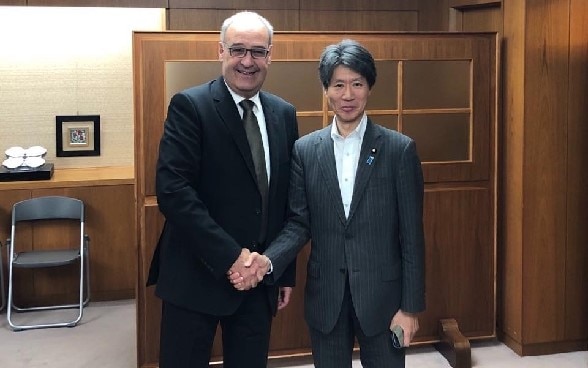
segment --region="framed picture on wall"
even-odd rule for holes
[[[100,115],[76,115],[74,116],[56,116],[56,157],[89,156],[100,156]]]

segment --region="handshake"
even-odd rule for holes
[[[232,285],[239,291],[244,291],[256,287],[267,273],[270,267],[270,262],[267,256],[255,252],[251,253],[248,249],[243,248],[239,257],[238,258],[227,272],[227,276]]]

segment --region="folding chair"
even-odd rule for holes
[[[74,198],[59,196],[48,196],[29,199],[14,204],[12,212],[11,234],[7,242],[8,264],[8,287],[7,320],[12,329],[16,331],[30,329],[54,327],[73,327],[82,319],[83,309],[88,303],[90,298],[89,261],[89,238],[84,231],[84,205],[82,201]],[[14,304],[14,270],[67,266],[67,265],[79,263],[79,299],[77,303],[56,305],[21,307]],[[64,244],[63,248],[57,249],[39,246],[44,239],[35,239],[34,233],[35,225],[40,221],[51,221],[52,226],[67,222],[74,222],[79,228],[79,237],[70,244]],[[74,309],[78,309],[77,317],[69,321],[45,323],[25,324],[14,323],[12,316],[13,311],[19,312],[64,309]],[[32,223],[33,235],[31,251],[19,251],[19,230],[27,222]],[[60,241],[68,243],[68,237],[64,235]]]

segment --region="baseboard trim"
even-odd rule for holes
[[[510,336],[503,333],[498,335],[498,339],[520,356],[533,356],[554,354],[588,350],[588,339],[559,341],[536,343],[527,343],[525,344],[515,340]]]

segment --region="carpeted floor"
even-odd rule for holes
[[[92,303],[86,308],[82,322],[76,327],[13,332],[8,326],[5,312],[0,314],[0,368],[136,368],[136,352],[135,305],[133,300],[115,301],[117,302]],[[473,367],[480,368],[588,368],[588,351],[533,357],[520,357],[504,345],[497,342],[472,342],[472,359]],[[407,352],[406,368],[450,368],[449,364],[437,351],[430,347],[410,348]],[[277,368],[313,368],[310,358],[286,364],[282,361],[271,361],[268,367]],[[33,315],[28,313],[15,315],[21,320],[30,320],[47,317],[47,315],[63,317],[63,313],[72,313],[72,311],[59,311],[57,312],[43,312]],[[354,361],[353,368],[362,367],[359,361]]]
[[[99,303],[91,303],[84,310],[83,320],[76,327],[29,330],[14,332],[8,326],[5,310],[0,316],[0,368],[83,368],[134,368],[136,365],[135,304],[133,300]],[[51,321],[61,319],[56,317],[67,318],[66,315],[77,312],[70,310],[14,314],[15,321],[33,321],[51,314]]]

